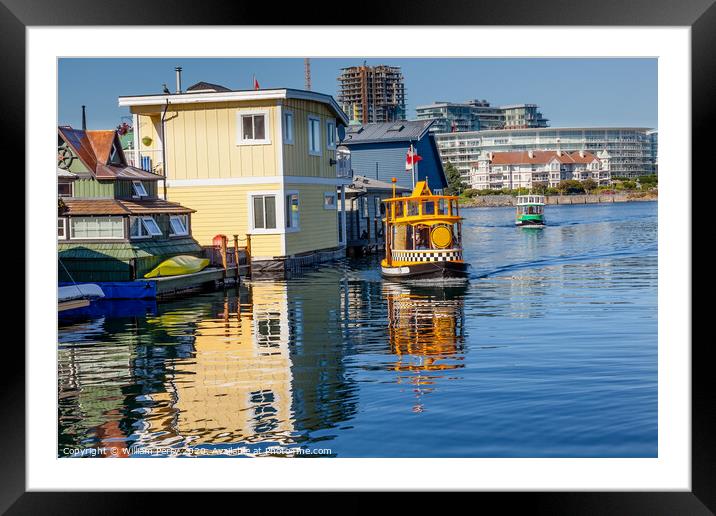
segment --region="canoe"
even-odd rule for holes
[[[145,278],[150,278],[172,276],[195,273],[201,271],[210,264],[208,259],[187,255],[181,255],[170,258],[164,261],[152,270],[144,275]]]

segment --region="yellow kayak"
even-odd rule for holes
[[[161,263],[151,271],[144,275],[145,278],[149,278],[180,275],[198,272],[205,268],[209,263],[208,259],[187,255],[179,255],[166,260]]]

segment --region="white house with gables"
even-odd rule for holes
[[[609,155],[606,150],[600,151],[595,155],[586,151],[565,152],[561,151],[530,151],[492,152],[481,152],[477,162],[471,164],[469,177],[472,189],[530,188],[537,183],[547,184],[553,187],[558,185],[560,181],[569,179],[580,180],[593,179],[601,186],[610,184]]]

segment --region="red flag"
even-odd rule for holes
[[[418,155],[417,151],[411,146],[406,155],[406,171],[410,171],[413,170],[414,164],[422,160],[422,157]]]
[[[254,90],[259,90],[260,88],[259,84],[254,74],[253,81],[253,86]]]

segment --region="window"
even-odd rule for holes
[[[276,229],[276,205],[275,196],[271,195],[257,195],[252,197],[253,211],[253,229]]]
[[[188,235],[188,215],[172,215],[170,218],[171,235],[182,236]]]
[[[153,236],[161,236],[162,232],[153,217],[149,216],[143,217],[130,217],[130,238],[143,238]]]
[[[58,196],[61,197],[71,197],[73,192],[73,184],[70,182],[66,182],[62,183],[58,183]]]
[[[74,217],[70,218],[70,239],[120,239],[124,238],[124,222],[122,217],[117,216],[115,217]]]
[[[320,119],[316,117],[309,116],[308,121],[309,150],[309,154],[314,155],[321,155],[320,128]]]
[[[335,121],[327,121],[326,126],[326,145],[328,149],[336,149],[336,137],[337,135],[336,130],[336,126]]]
[[[369,207],[368,198],[366,197],[360,197],[360,202],[361,216],[365,218],[369,218]]]
[[[381,210],[381,200],[379,196],[375,196],[374,199],[374,217],[376,218],[380,218]]]
[[[246,145],[255,144],[270,144],[268,122],[268,113],[264,111],[260,112],[239,112],[239,118],[240,122],[239,125],[240,137],[238,143]]]
[[[286,201],[285,208],[286,212],[285,216],[286,228],[297,229],[299,228],[299,198],[298,193],[291,193],[286,195]]]
[[[289,144],[294,144],[294,135],[293,123],[294,117],[292,111],[284,111],[283,116],[283,139],[284,143]]]
[[[336,192],[325,192],[324,195],[324,209],[331,210],[335,210],[336,208]]]
[[[66,239],[66,218],[58,218],[57,221],[58,221],[57,230],[57,238],[60,239]]]
[[[135,198],[136,197],[144,197],[148,196],[148,194],[142,182],[140,181],[133,181],[132,186]]]

